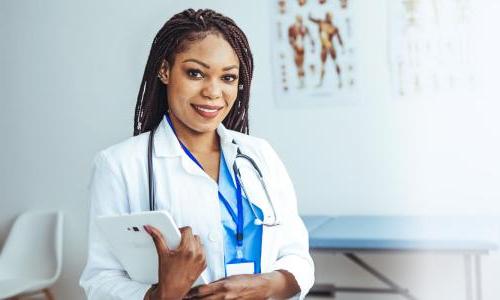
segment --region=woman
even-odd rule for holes
[[[314,266],[308,251],[307,231],[298,215],[295,194],[287,172],[276,154],[267,142],[248,135],[248,107],[250,86],[253,69],[253,59],[246,37],[234,21],[211,10],[196,10],[188,9],[169,19],[155,37],[146,66],[136,106],[134,137],[100,152],[95,161],[94,173],[92,178],[88,261],[80,282],[89,299],[255,299],[304,297],[312,285],[314,278]],[[182,241],[178,249],[168,249],[160,232],[150,225],[144,228],[153,238],[159,257],[159,283],[151,286],[131,280],[111,252],[95,226],[95,216],[130,213],[149,210],[148,153],[148,140],[151,133],[153,140],[152,155],[155,189],[156,209],[168,211],[180,228]],[[232,171],[239,152],[253,159],[262,173],[271,201],[267,203],[263,189],[258,182],[240,182]],[[191,289],[192,283],[203,273],[210,283]]]

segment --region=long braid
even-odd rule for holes
[[[138,94],[135,112],[134,127],[134,135],[149,131],[157,125],[168,109],[168,104],[166,100],[167,88],[157,77],[164,59],[172,66],[176,54],[182,52],[190,42],[202,39],[211,33],[219,33],[224,37],[234,50],[240,62],[239,81],[239,88],[237,98],[231,110],[224,120],[223,123],[227,128],[248,134],[249,130],[248,113],[249,106],[250,88],[253,72],[253,58],[246,36],[233,20],[210,9],[202,9],[198,10],[188,9],[175,15],[167,21],[154,38]]]

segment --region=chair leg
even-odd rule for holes
[[[44,289],[42,291],[47,299],[50,300],[54,300],[55,298],[54,299],[53,295],[48,288]]]

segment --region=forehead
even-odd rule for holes
[[[219,34],[210,34],[202,39],[191,42],[187,45],[184,51],[182,51],[175,56],[175,64],[183,61],[187,59],[196,59],[201,61],[214,68],[223,68],[231,65],[235,65],[239,66],[239,60],[234,50],[228,42]]]

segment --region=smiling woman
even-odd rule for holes
[[[190,70],[190,75],[202,79],[205,71],[210,69],[210,65],[197,58],[184,55],[186,50],[194,55],[212,53],[211,59],[215,59],[212,63],[219,64],[224,63],[228,64],[223,71],[234,71],[222,78],[228,80],[231,75],[239,84],[239,90],[237,94],[238,105],[223,122],[226,127],[244,133],[248,133],[248,106],[250,87],[253,70],[253,59],[247,39],[245,35],[233,20],[211,10],[196,10],[189,9],[172,17],[160,30],[154,39],[139,92],[134,126],[134,135],[149,131],[160,121],[170,102],[157,101],[165,98],[167,93],[171,89],[171,85],[165,85],[165,78],[161,78],[169,69],[174,67],[174,63],[186,60],[193,62],[195,67]],[[218,53],[215,49],[202,47],[215,45],[219,48],[226,48],[224,53]],[[177,59],[177,55],[183,55],[183,60]],[[225,46],[217,44],[221,41]],[[196,45],[203,42],[205,45]],[[209,41],[204,40],[210,36]],[[189,49],[195,47],[198,49]]]
[[[248,135],[248,107],[253,66],[253,58],[245,35],[233,20],[211,10],[196,10],[189,9],[173,16],[162,28],[153,41],[137,100],[133,137],[102,151],[97,155],[92,179],[88,261],[80,281],[89,299],[280,299],[295,296],[303,299],[314,282],[314,267],[309,253],[307,232],[297,212],[296,199],[291,181],[282,163],[272,148],[264,140]],[[181,243],[177,249],[168,249],[164,237],[155,227],[146,225],[144,229],[152,238],[159,258],[158,283],[153,286],[132,280],[114,256],[94,223],[97,216],[140,212],[148,209],[148,194],[150,199],[149,209],[167,210],[181,229]],[[250,163],[261,184],[243,180],[244,168],[239,168],[236,161],[243,158]],[[202,273],[211,284],[190,288]],[[151,203],[151,194],[156,200]]]

